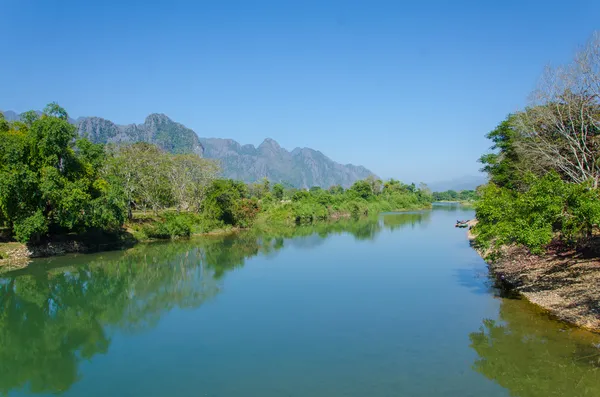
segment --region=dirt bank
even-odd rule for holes
[[[559,246],[551,246],[545,254],[541,256],[533,255],[526,249],[522,247],[503,247],[500,258],[488,263],[490,270],[497,280],[507,287],[517,292],[533,303],[541,307],[558,319],[600,333],[600,255],[592,249],[568,250]],[[467,235],[471,241],[475,238],[470,229]],[[484,258],[487,253],[480,252]]]

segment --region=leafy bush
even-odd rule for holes
[[[164,218],[143,227],[142,232],[149,238],[163,239],[185,237],[189,237],[192,232],[192,226],[194,222],[194,218],[192,214],[178,214],[166,213]]]
[[[20,219],[15,222],[13,226],[13,230],[14,236],[17,241],[25,243],[30,241],[35,242],[39,240],[48,230],[48,223],[41,210],[38,210],[32,215],[23,219]]]
[[[592,229],[600,220],[600,199],[597,191],[586,184],[572,184],[564,182],[556,173],[552,172],[541,178],[527,176],[527,188],[522,191],[516,191],[490,184],[481,190],[482,196],[480,201],[475,204],[478,223],[475,229],[477,243],[482,246],[495,248],[509,244],[519,244],[528,247],[531,252],[538,254],[544,252],[544,247],[556,237],[569,244],[575,243],[582,238],[591,236]]]

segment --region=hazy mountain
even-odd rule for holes
[[[428,184],[428,186],[432,191],[439,192],[450,190],[460,191],[461,190],[474,190],[478,186],[487,183],[487,177],[483,175],[469,175],[446,181],[440,181]]]
[[[250,145],[241,145],[236,141],[230,139],[210,138],[202,138],[201,142],[205,149],[205,157],[219,160],[225,176],[249,182],[255,181],[265,177],[274,182],[287,182],[298,187],[307,187],[316,186],[327,187],[338,184],[347,187],[357,180],[366,178],[374,173],[361,166],[343,165],[335,162],[319,151],[307,148],[297,148],[290,152],[283,148],[273,139],[267,138],[257,147]]]
[[[374,174],[364,167],[349,164],[343,165],[335,162],[319,151],[308,148],[297,148],[290,152],[280,147],[278,143],[272,139],[267,139],[257,147],[250,145],[243,145],[231,139],[209,138],[200,139],[194,131],[162,114],[150,114],[143,124],[118,125],[108,120],[97,117],[82,117],[69,121],[77,126],[78,135],[89,138],[92,142],[107,144],[131,143],[143,141],[155,144],[164,150],[174,153],[195,153],[201,156],[218,160],[221,165],[224,177],[231,178],[248,182],[253,182],[265,177],[274,182],[286,182],[297,187],[321,186],[326,188],[337,184],[347,187],[358,180]],[[15,112],[5,111],[5,118],[16,121],[19,117]]]
[[[9,111],[0,111],[1,114],[2,112],[6,120],[11,121],[16,121],[20,120],[20,114],[13,111],[7,110]],[[73,118],[68,118],[68,121],[73,124],[75,124],[76,120],[72,119]],[[35,113],[39,116],[43,115],[41,111],[35,111]]]
[[[4,116],[7,121],[15,121],[19,120],[19,115],[16,113],[12,111],[0,111]]]

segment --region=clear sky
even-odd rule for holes
[[[477,174],[477,157],[490,146],[483,136],[510,112],[523,106],[545,65],[566,62],[600,24],[600,1],[328,1],[324,0],[218,1],[142,1],[0,0],[0,109],[22,111],[42,108],[47,102],[56,101],[74,117],[95,115],[123,124],[143,121],[147,114],[159,111],[195,130],[201,137],[224,137],[256,145],[269,136],[291,151],[295,146],[316,148],[338,162],[363,164],[382,177],[395,177],[407,181],[436,181]]]

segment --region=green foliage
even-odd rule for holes
[[[264,207],[258,217],[261,223],[309,224],[333,218],[348,217],[358,218],[366,215],[389,211],[423,208],[429,206],[432,200],[431,194],[425,190],[417,189],[414,185],[405,185],[397,181],[387,184],[372,178],[367,180],[358,181],[349,189],[345,191],[339,186],[335,186],[327,190],[316,188],[305,190],[289,190],[287,194],[292,202],[270,203]]]
[[[476,208],[478,223],[475,229],[477,236],[476,242],[485,247],[497,247],[510,244],[518,244],[526,246],[534,253],[542,253],[545,247],[554,237],[558,237],[569,243],[574,243],[580,239],[591,235],[593,225],[600,223],[600,198],[597,190],[585,185],[565,183],[556,173],[552,172],[541,178],[530,175],[526,178],[528,189],[522,192],[491,184],[482,189],[482,198],[476,204]]]
[[[499,124],[495,129],[485,136],[493,142],[491,149],[495,152],[485,154],[478,159],[483,165],[482,171],[487,173],[491,182],[501,187],[506,187],[513,190],[522,186],[524,175],[522,171],[525,160],[519,153],[517,149],[517,144],[519,136],[514,125],[516,122],[516,115],[509,115],[506,119]]]
[[[266,178],[250,185],[229,179],[215,179],[218,169],[213,162],[191,154],[171,154],[149,143],[139,142],[128,145],[102,147],[85,139],[76,139],[75,127],[69,124],[66,111],[53,102],[40,117],[34,112],[25,113],[19,122],[9,123],[0,118],[0,226],[5,225],[16,239],[26,242],[39,240],[56,234],[83,233],[97,229],[111,233],[119,231],[128,218],[127,227],[137,238],[177,238],[218,229],[234,227],[249,228],[258,219],[295,225],[307,224],[339,217],[359,217],[384,211],[418,208],[430,205],[432,198],[427,188],[392,180],[385,183],[372,176],[357,182],[346,192],[339,184],[326,190],[316,186],[308,190],[293,189],[281,183],[273,185]],[[153,124],[170,124],[164,116],[152,115]],[[147,209],[152,211],[150,218],[145,218]]]
[[[452,201],[469,202],[474,201],[478,199],[478,193],[474,190],[463,190],[461,191],[450,190],[443,192],[436,192],[432,193],[433,201]]]
[[[374,194],[372,185],[366,180],[359,180],[354,183],[349,190],[349,193],[354,195],[357,197],[364,199],[369,199]]]
[[[341,185],[333,185],[335,186],[331,186],[328,190],[330,194],[334,195],[343,194],[345,190],[344,189]]]
[[[275,184],[273,187],[273,194],[274,198],[278,200],[282,200],[284,196],[284,191],[285,189],[283,185],[281,184]]]
[[[219,179],[214,181],[207,191],[205,200],[202,204],[201,214],[207,219],[212,220],[221,225],[229,225],[243,227],[249,227],[253,222],[260,208],[257,200],[249,198],[249,192],[247,187],[244,183],[232,180]]]
[[[16,221],[13,226],[13,230],[16,240],[23,242],[26,242],[31,240],[36,241],[40,239],[48,230],[48,222],[41,210],[39,210],[30,216],[21,218]]]
[[[475,230],[477,237],[476,242],[482,246],[496,249],[506,244],[519,244],[528,247],[533,253],[542,254],[547,244],[556,239],[571,245],[583,244],[593,234],[593,230],[600,220],[600,204],[596,180],[589,178],[583,182],[575,178],[578,172],[573,172],[565,162],[572,153],[578,153],[574,147],[570,148],[564,134],[547,132],[554,126],[544,122],[545,118],[553,116],[553,112],[544,105],[511,115],[486,136],[493,142],[493,152],[483,155],[479,160],[484,166],[482,170],[488,173],[490,184],[480,190],[481,199],[476,205],[476,212],[479,222]],[[578,141],[591,157],[598,151],[595,143]],[[532,128],[546,131],[544,137],[532,132]],[[556,161],[548,161],[548,153],[555,157]],[[531,118],[534,113],[541,118]],[[440,198],[438,192],[433,197]],[[582,161],[581,170],[585,169]],[[553,120],[559,124],[561,120]]]
[[[22,242],[37,241],[49,233],[85,232],[90,229],[100,229],[108,231],[117,231],[123,223],[125,206],[119,189],[110,181],[103,179],[100,174],[105,158],[103,148],[86,140],[76,140],[75,127],[68,123],[66,111],[54,103],[47,106],[40,118],[33,112],[25,113],[21,122],[9,123],[8,128],[4,122],[0,132],[0,221],[7,225],[16,239]]]
[[[193,217],[189,214],[165,213],[164,218],[143,227],[143,231],[148,238],[163,239],[185,237],[189,237],[192,232],[192,226],[194,222]]]

